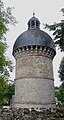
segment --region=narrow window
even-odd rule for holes
[[[36,21],[36,25],[38,28],[39,24],[38,21]]]
[[[31,26],[35,26],[35,21],[32,21],[31,24]]]

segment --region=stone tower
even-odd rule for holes
[[[15,87],[15,92],[14,103],[14,107],[31,108],[43,108],[55,107],[55,103],[54,88],[53,68],[52,62],[54,57],[56,53],[55,49],[54,44],[51,37],[45,32],[40,29],[40,21],[33,15],[33,16],[28,22],[28,30],[22,33],[17,39],[14,44],[13,51],[13,56],[15,57],[16,61],[16,70]]]

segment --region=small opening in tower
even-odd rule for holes
[[[36,21],[36,25],[38,28],[39,24],[38,21]]]
[[[35,26],[35,21],[32,21],[31,24],[31,26]]]

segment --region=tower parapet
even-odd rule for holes
[[[25,46],[21,48],[20,48],[15,51],[14,52],[14,56],[16,60],[17,58],[21,57],[26,54],[29,55],[33,55],[34,54],[35,55],[44,56],[48,57],[53,60],[54,57],[56,53],[55,50],[54,50],[51,48],[43,46]]]

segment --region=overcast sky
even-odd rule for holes
[[[43,23],[52,24],[55,22],[59,22],[60,20],[64,19],[61,12],[60,13],[61,8],[64,8],[64,0],[3,0],[5,4],[6,8],[8,6],[13,7],[15,8],[12,13],[13,13],[13,14],[19,22],[14,28],[14,26],[10,26],[10,29],[6,36],[7,38],[7,42],[9,47],[7,51],[7,56],[11,58],[10,59],[14,62],[13,63],[15,67],[15,61],[12,55],[13,45],[16,39],[19,35],[20,34],[26,30],[27,30],[27,24],[28,20],[32,17],[33,10],[35,10],[35,16],[39,19],[41,23],[41,27],[40,28],[48,33],[53,39],[52,33],[48,31],[44,30]],[[60,85],[60,81],[58,75],[58,73],[59,65],[64,53],[59,53],[61,52],[57,49],[56,51],[57,53],[53,61],[53,64],[54,78],[55,81],[54,82],[55,86],[59,86]],[[11,79],[14,79],[15,77],[15,68],[14,71],[11,75]]]

